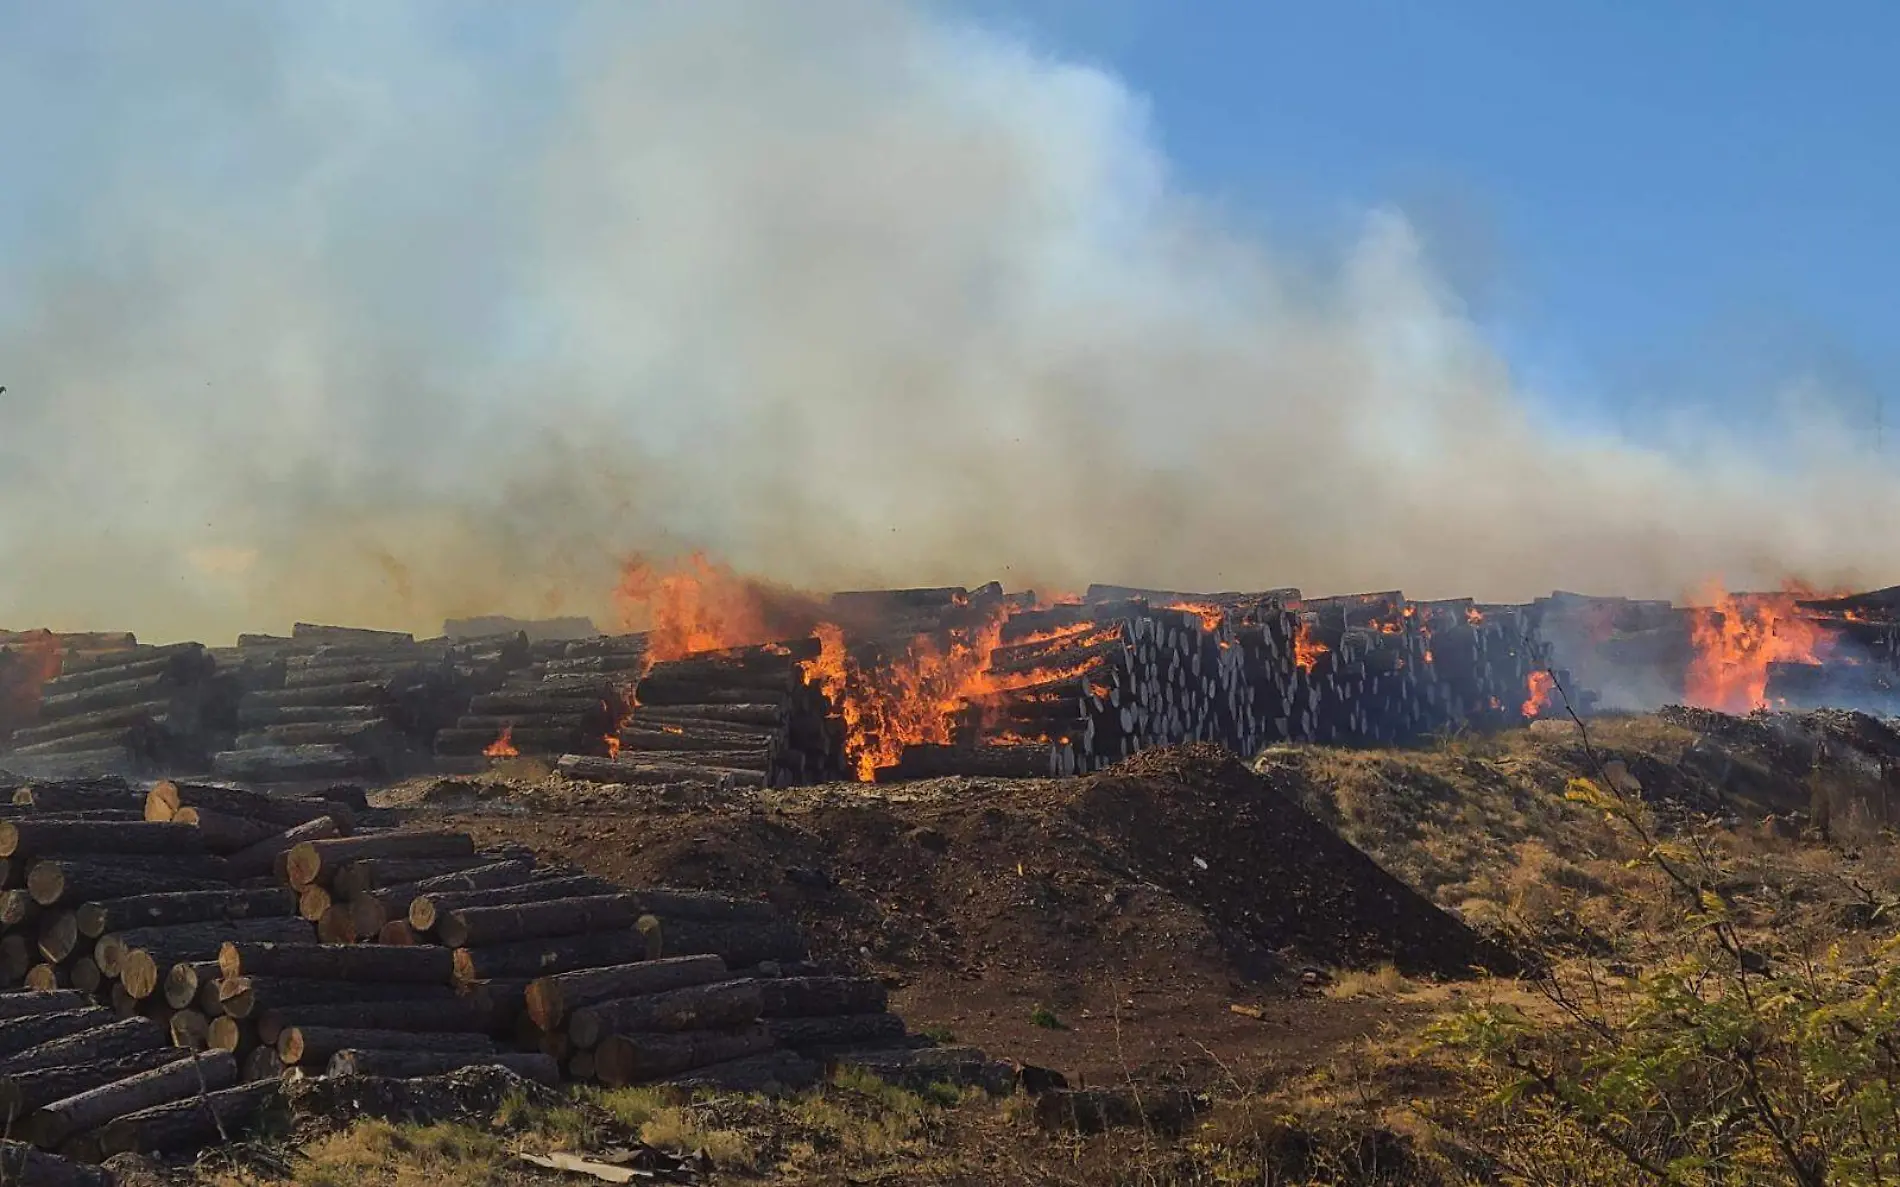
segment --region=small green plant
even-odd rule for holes
[[[1068,1030],[1067,1026],[1054,1011],[1041,1004],[1037,1004],[1031,1011],[1029,1017],[1031,1024],[1042,1029],[1055,1030]]]
[[[918,1033],[938,1045],[950,1045],[957,1042],[957,1036],[947,1025],[939,1024],[923,1027]]]

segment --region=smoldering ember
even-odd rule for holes
[[[1142,752],[1203,742],[1247,758],[1288,745],[1402,749],[1554,719],[1590,721],[1673,703],[1732,713],[1834,706],[1890,714],[1900,673],[1900,588],[1857,594],[1808,591],[1715,595],[1694,606],[1559,593],[1523,605],[1411,600],[1398,591],[1309,598],[1296,588],[1201,594],[1099,585],[1063,598],[991,585],[800,594],[748,581],[697,556],[666,572],[634,567],[620,590],[631,631],[604,634],[588,619],[449,621],[438,638],[342,625],[296,624],[286,635],[243,634],[233,646],[142,642],[126,632],[0,634],[0,769],[12,800],[0,812],[0,981],[0,1092],[29,1182],[94,1182],[80,1164],[122,1152],[185,1155],[240,1131],[299,1085],[346,1077],[412,1078],[492,1066],[531,1081],[773,1088],[813,1083],[842,1061],[903,1083],[958,1083],[1113,1111],[1056,1073],[916,1033],[890,1008],[888,979],[814,957],[808,923],[710,868],[696,885],[622,885],[511,839],[507,822],[485,833],[428,808],[498,775],[597,805],[602,794],[674,803],[817,785],[1075,777],[1138,768]],[[1340,872],[1327,926],[1288,916],[1297,949],[1389,951],[1413,968],[1512,970],[1516,958],[1358,855],[1288,802],[1272,836]],[[788,885],[830,887],[825,872],[787,865]]]

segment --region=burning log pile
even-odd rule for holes
[[[217,678],[216,663],[199,643],[142,647],[128,635],[50,637],[7,655],[23,657],[8,665],[38,676],[27,714],[19,714],[3,745],[7,763],[15,772],[43,775],[140,771],[203,765],[232,723],[233,699],[229,683]],[[19,704],[18,691],[8,702]]]
[[[1081,601],[1012,614],[1002,621],[982,670],[966,684],[967,700],[947,744],[906,745],[894,763],[876,766],[875,778],[897,780],[949,774],[1066,775],[1100,769],[1144,748],[1190,741],[1214,741],[1246,754],[1281,740],[1383,745],[1412,741],[1437,731],[1506,725],[1537,714],[1526,693],[1545,661],[1535,634],[1513,607],[1478,607],[1470,602],[1413,603],[1396,593],[1303,601],[1294,590],[1208,596],[1097,586]]]
[[[453,726],[436,734],[434,752],[445,767],[478,769],[486,759],[530,755],[553,756],[567,755],[604,756],[617,750],[619,723],[625,718],[631,689],[646,665],[646,638],[641,634],[572,640],[550,640],[528,645],[527,663],[511,671],[498,688],[475,695]]]
[[[1836,597],[1811,596],[1802,590],[1732,594],[1712,589],[1689,608],[1658,602],[1557,593],[1534,604],[1529,611],[1555,650],[1567,658],[1585,684],[1604,690],[1622,707],[1644,707],[1677,702],[1735,713],[1764,709],[1852,708],[1876,714],[1900,714],[1900,588]]]
[[[143,795],[119,779],[27,785],[0,816],[0,849],[12,886],[0,898],[0,1030],[0,1120],[37,1147],[90,1161],[121,1151],[181,1154],[247,1125],[284,1071],[412,1077],[495,1063],[537,1080],[592,1079],[612,1086],[665,1080],[744,1087],[818,1077],[821,1059],[865,1050],[882,1065],[938,1064],[958,1053],[918,1050],[875,981],[831,975],[807,961],[803,938],[769,906],[700,891],[626,889],[510,851],[479,852],[465,833],[374,828],[360,794],[295,797],[162,781]]]
[[[221,778],[257,784],[318,784],[333,780],[388,778],[427,769],[432,742],[478,693],[497,687],[511,668],[525,661],[527,642],[521,635],[451,645],[447,640],[418,641],[403,633],[298,624],[290,637],[242,635],[236,647],[220,656],[244,689],[236,711],[240,731],[230,748],[215,755],[211,770]]]
[[[636,565],[622,590],[653,623],[649,633],[567,638],[587,622],[451,621],[455,637],[418,642],[407,634],[299,624],[288,637],[242,636],[235,648],[141,647],[128,635],[0,634],[0,765],[26,774],[197,773],[297,790],[340,779],[384,780],[429,770],[469,773],[514,755],[544,756],[574,779],[634,785],[780,786],[846,777],[866,781],[951,775],[1066,775],[1092,771],[1151,746],[1206,739],[1246,754],[1279,742],[1402,745],[1441,733],[1502,727],[1598,703],[1638,709],[1676,702],[1728,711],[1829,706],[1900,712],[1900,591],[1841,596],[1712,593],[1695,606],[1558,593],[1525,606],[1408,599],[1399,591],[1310,599],[1295,588],[1209,595],[1094,585],[1084,597],[1046,601],[998,586],[852,591],[821,598],[747,581],[700,557],[676,574]]]
[[[827,720],[831,708],[821,693],[802,678],[801,665],[817,657],[820,645],[813,639],[702,653],[653,665],[638,681],[635,705],[620,725],[610,761],[570,757],[560,767],[569,777],[635,784],[697,782],[752,787],[820,782],[842,777],[842,733]]]

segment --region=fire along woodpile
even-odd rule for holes
[[[46,777],[111,773],[199,776],[302,791],[339,778],[374,784],[425,772],[472,773],[509,758],[535,758],[575,779],[640,786],[686,783],[732,788],[961,775],[1056,776],[1086,773],[1155,745],[1210,740],[1247,755],[1271,744],[1399,745],[1596,706],[1650,708],[1676,702],[1730,711],[1831,706],[1900,711],[1900,594],[1709,594],[1690,606],[1560,593],[1523,605],[1411,600],[1398,591],[1313,599],[1294,589],[1208,595],[1096,585],[1077,598],[1043,598],[990,586],[845,592],[822,598],[756,586],[696,557],[692,567],[627,583],[643,600],[629,617],[650,630],[580,637],[587,620],[459,620],[439,638],[304,623],[285,636],[242,636],[235,648],[142,645],[128,635],[0,634],[0,769]]]
[[[767,904],[698,891],[624,888],[508,850],[480,852],[466,833],[381,827],[358,790],[296,796],[160,781],[145,793],[118,779],[24,784],[0,808],[0,857],[9,887],[0,899],[0,1033],[0,1108],[11,1132],[42,1148],[92,1161],[122,1151],[185,1153],[246,1127],[286,1070],[412,1077],[495,1063],[545,1083],[573,1079],[616,1085],[665,1081],[750,1087],[815,1081],[825,1059],[843,1057],[939,1078],[957,1070],[979,1079],[995,1071],[977,1052],[921,1045],[887,1009],[883,985],[808,964],[802,936]]]
[[[1881,715],[1900,714],[1900,587],[1859,594],[1823,594],[1799,588],[1770,593],[1731,594],[1712,589],[1687,608],[1661,602],[1556,594],[1534,605],[1547,641],[1575,668],[1579,682],[1611,693],[1628,689],[1637,704],[1682,703],[1739,714],[1759,709],[1851,708]]]

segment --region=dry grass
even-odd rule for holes
[[[373,1120],[360,1122],[346,1130],[314,1141],[298,1152],[287,1178],[259,1177],[239,1172],[223,1172],[210,1180],[214,1187],[262,1187],[267,1184],[289,1187],[443,1187],[447,1184],[498,1185],[520,1183],[521,1175],[510,1167],[510,1152],[500,1136],[461,1125],[412,1126]]]
[[[1387,962],[1370,971],[1344,970],[1337,972],[1326,990],[1328,996],[1339,998],[1379,997],[1399,997],[1408,993],[1415,986],[1393,965]]]

